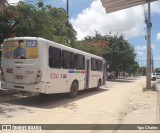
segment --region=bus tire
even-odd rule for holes
[[[74,98],[78,93],[78,82],[77,81],[73,81],[70,89],[69,96],[70,98]]]
[[[97,85],[98,86],[94,89],[97,91],[100,89],[101,83],[101,79],[99,79]]]

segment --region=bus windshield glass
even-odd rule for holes
[[[5,58],[10,59],[37,59],[38,55],[38,50],[37,41],[35,40],[12,40],[10,41],[5,41],[3,44],[2,56]]]

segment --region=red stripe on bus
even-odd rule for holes
[[[81,71],[81,73],[86,73],[86,71]]]

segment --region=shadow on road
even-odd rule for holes
[[[77,100],[81,99],[94,95],[107,91],[109,90],[107,89],[100,89],[99,91],[95,91],[92,89],[88,89],[86,90],[80,91],[77,97],[73,98],[68,98],[68,95],[66,94],[55,94],[43,95],[39,95],[31,96],[23,98],[15,99],[5,101],[3,102],[9,105],[7,106],[18,105],[22,105],[23,107],[25,106],[38,108],[49,109],[58,107],[62,106],[62,108],[70,108],[68,109],[76,108],[73,102]]]

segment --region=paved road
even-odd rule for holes
[[[42,124],[115,124],[119,124],[124,110],[128,104],[129,96],[137,91],[142,90],[145,84],[145,77],[140,77],[138,78],[134,78],[119,80],[112,82],[107,82],[107,85],[100,90],[99,91],[87,90],[80,92],[76,98],[70,99],[64,94],[55,94],[45,97],[37,95],[38,96],[23,97],[19,99],[6,100],[0,103],[0,123],[3,124]],[[50,132],[52,131],[47,131]],[[60,131],[63,132],[65,131]]]

